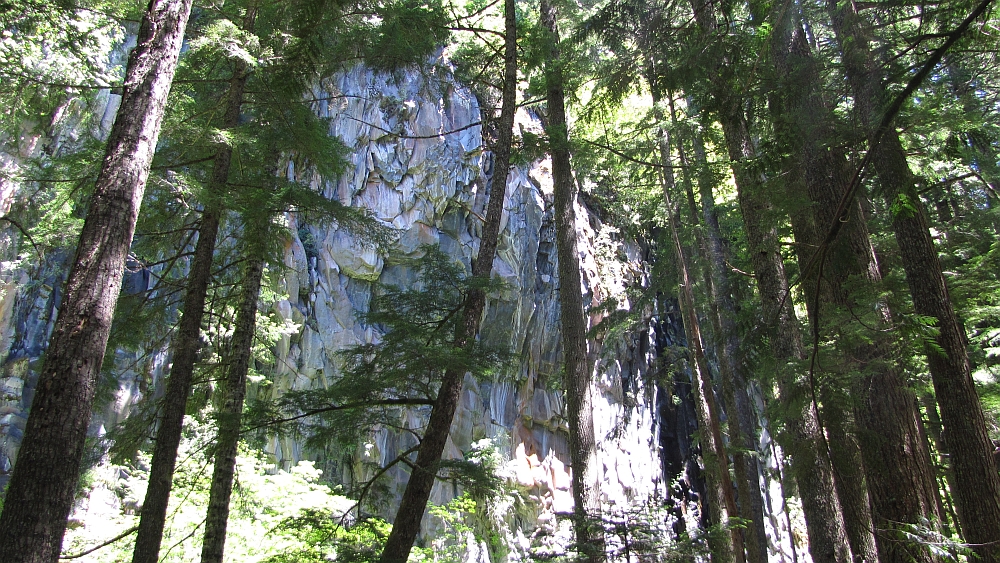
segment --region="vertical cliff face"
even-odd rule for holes
[[[421,254],[423,244],[436,244],[471,270],[470,261],[477,251],[490,176],[494,173],[490,154],[482,149],[479,106],[470,93],[437,76],[412,72],[386,78],[357,67],[315,93],[317,98],[330,98],[317,109],[332,120],[332,132],[352,149],[350,171],[337,181],[314,186],[342,203],[370,208],[378,218],[400,230],[397,248],[385,257],[364,248],[342,231],[294,222],[286,255],[285,289],[289,297],[274,306],[279,319],[301,324],[302,330],[281,343],[274,392],[318,387],[339,376],[335,353],[346,346],[372,341],[378,336],[358,322],[355,314],[367,306],[373,280],[396,285],[412,282],[413,274],[401,260]],[[509,460],[509,473],[534,501],[536,522],[555,533],[555,515],[572,511],[567,434],[559,383],[561,361],[558,296],[548,163],[543,161],[509,170],[495,272],[505,283],[503,290],[490,297],[480,338],[513,349],[519,358],[513,372],[495,382],[478,382],[468,377],[445,455],[457,459],[477,441],[489,438]],[[655,391],[645,383],[656,349],[647,332],[604,351],[596,363],[598,385],[595,417],[604,463],[604,493],[608,504],[624,509],[636,501],[666,494],[657,442]],[[641,279],[642,266],[637,247],[617,243],[595,217],[581,207],[579,231],[587,301],[594,305]],[[413,445],[411,438],[382,430],[373,435],[371,445],[358,454],[383,463]],[[280,463],[288,465],[306,454],[295,441],[274,439],[267,450]],[[404,424],[418,427],[427,412],[412,409],[399,412]],[[439,483],[431,501],[441,505],[454,496],[454,488]],[[539,129],[538,123],[525,113],[519,116],[519,128]],[[397,493],[406,483],[402,468],[393,474]],[[352,467],[343,467],[342,479],[357,478]],[[307,172],[288,170],[308,182]]]
[[[337,352],[353,344],[377,342],[379,334],[356,317],[368,307],[374,281],[402,286],[418,281],[404,259],[422,254],[422,245],[435,244],[469,271],[478,246],[491,175],[508,173],[498,253],[493,269],[506,285],[490,297],[480,338],[513,349],[518,358],[510,374],[489,383],[467,378],[445,456],[458,459],[477,442],[489,438],[506,460],[503,472],[528,502],[505,533],[515,559],[519,550],[550,548],[570,537],[559,516],[572,512],[567,432],[560,383],[559,291],[577,288],[561,288],[557,276],[550,175],[546,160],[497,172],[483,144],[478,101],[469,91],[454,84],[440,65],[386,76],[359,67],[328,80],[314,90],[316,112],[330,119],[331,130],[350,150],[348,171],[334,182],[324,180],[289,163],[284,173],[345,204],[369,208],[380,220],[398,229],[398,241],[390,254],[378,254],[335,226],[308,224],[289,213],[281,299],[269,306],[272,320],[296,328],[277,342],[273,383],[257,392],[273,394],[324,387],[341,376]],[[599,343],[594,351],[596,433],[603,467],[602,492],[608,518],[623,525],[639,517],[634,509],[647,505],[665,508],[652,517],[656,526],[671,533],[694,532],[701,520],[702,487],[698,454],[690,434],[696,430],[682,355],[683,331],[668,301],[650,312],[646,324],[623,339]],[[51,256],[49,266],[29,270],[4,267],[0,322],[4,356],[0,375],[0,486],[14,459],[31,397],[32,381],[59,298],[60,259]],[[611,295],[623,298],[626,285],[646,283],[642,247],[621,239],[582,205],[577,211],[585,302],[595,306]],[[322,460],[332,480],[350,483],[371,475],[364,462],[386,462],[415,444],[411,435],[375,428],[367,444],[360,444],[350,457]],[[157,352],[123,378],[117,400],[95,416],[94,432],[119,421],[145,389],[160,385],[169,357]],[[790,559],[790,533],[779,488],[769,492],[773,560]],[[271,438],[265,450],[279,468],[287,469],[300,460],[323,457],[291,437]],[[400,426],[417,428],[426,420],[426,409],[399,410]],[[456,495],[456,487],[438,482],[430,501],[443,505]],[[777,470],[765,434],[761,449],[768,484]],[[390,472],[390,494],[401,494],[407,475],[399,466]],[[541,132],[537,120],[522,111],[515,127]],[[435,521],[425,519],[425,540],[436,536]],[[485,549],[470,558],[486,558]],[[132,283],[144,290],[142,278]]]

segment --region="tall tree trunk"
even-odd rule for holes
[[[380,563],[405,563],[418,533],[420,525],[435,479],[461,393],[465,373],[452,369],[447,370],[443,379],[409,479],[394,520],[393,527],[379,560]],[[504,0],[505,20],[504,77],[501,112],[497,143],[493,146],[494,162],[487,212],[477,259],[473,266],[473,276],[486,279],[491,275],[497,246],[509,168],[517,89],[517,72],[516,17],[514,0]],[[467,298],[463,314],[463,322],[456,331],[455,347],[463,347],[474,339],[481,323],[486,297],[482,291],[474,290]]]
[[[151,0],[141,24],[135,48],[130,55],[126,71],[121,104],[115,120],[65,290],[65,298],[59,310],[31,408],[20,453],[11,478],[0,523],[0,563],[56,562],[68,515],[72,507],[95,390],[95,383],[107,346],[113,314],[121,286],[125,262],[133,234],[190,10],[191,0]]]
[[[547,116],[546,131],[549,137],[552,168],[558,265],[561,330],[565,367],[566,408],[569,427],[569,445],[572,468],[572,487],[574,499],[574,522],[578,548],[589,563],[603,562],[606,558],[600,499],[600,466],[597,458],[593,421],[590,364],[588,360],[587,325],[582,297],[575,209],[577,191],[570,160],[568,126],[566,117],[556,9],[546,0],[540,3],[541,27],[547,32],[548,54],[544,69],[547,95]]]
[[[695,309],[695,301],[689,273],[688,260],[680,239],[677,216],[670,192],[674,187],[667,131],[661,128],[660,149],[661,161],[666,167],[661,170],[661,180],[667,213],[667,219],[680,278],[678,301],[681,309],[688,349],[691,356],[690,363],[692,378],[692,387],[700,431],[701,450],[707,475],[706,482],[711,524],[728,528],[728,539],[721,536],[708,538],[714,563],[746,562],[744,555],[744,540],[740,529],[731,526],[730,518],[739,514],[734,495],[733,485],[729,472],[729,461],[722,436],[719,414],[711,381],[711,372],[704,351],[699,321]]]
[[[230,145],[221,145],[216,152],[200,225],[177,334],[173,342],[172,363],[162,403],[163,407],[151,462],[149,484],[143,504],[132,563],[156,563],[158,559],[182,429],[194,368],[201,345],[200,335],[208,286],[210,282],[214,251],[222,212],[220,199],[227,185],[233,151]],[[244,90],[249,75],[247,63],[241,59],[235,59],[222,128],[231,129],[238,125]],[[252,25],[253,10],[247,14],[246,21]]]
[[[757,533],[757,522],[763,532],[763,514],[755,515],[751,510],[751,499],[753,495],[746,457],[742,452],[748,443],[742,421],[737,412],[732,368],[728,352],[720,349],[717,354],[725,404],[729,417],[728,431],[730,443],[737,445],[733,454],[733,468],[741,503],[737,505],[733,493],[733,483],[729,476],[729,460],[721,437],[720,420],[711,385],[711,372],[705,357],[699,322],[696,314],[687,315],[687,309],[695,310],[687,257],[680,240],[678,223],[679,213],[672,202],[672,193],[676,186],[670,149],[669,129],[661,125],[659,143],[663,195],[668,214],[668,225],[674,244],[675,255],[682,281],[680,301],[688,346],[696,360],[692,370],[695,380],[695,397],[700,427],[710,430],[710,435],[704,437],[702,450],[709,479],[708,486],[713,523],[725,525],[730,516],[739,516],[753,525],[745,531],[735,527],[731,529],[730,544],[713,546],[713,555],[716,560],[744,560],[744,547],[747,561],[754,563],[766,563],[766,538],[761,542]],[[722,322],[705,239],[701,231],[691,186],[685,177],[692,224],[695,230],[703,281],[706,287],[710,304],[710,315],[717,342],[722,340]],[[664,116],[658,108],[662,97],[654,86],[652,94],[657,120],[662,122]],[[758,483],[757,499],[760,506],[759,484],[755,477],[753,483]],[[678,153],[683,156],[683,147],[677,142]],[[673,120],[673,103],[670,99],[670,112]],[[709,388],[707,397],[701,390],[705,387]],[[682,166],[686,160],[680,155]],[[753,467],[754,478],[758,473]]]
[[[829,445],[831,461],[835,477],[836,492],[844,517],[845,527],[855,563],[879,561],[872,520],[871,505],[865,474],[865,467],[855,431],[855,422],[851,410],[838,405],[833,408],[824,408],[823,424]],[[843,390],[831,394],[827,388],[820,390],[824,403],[840,403],[845,401]]]
[[[859,303],[844,286],[852,275],[876,284],[882,279],[859,204],[853,204],[839,239],[819,256],[811,271],[805,272],[814,254],[800,251],[814,335],[817,340],[824,329],[839,331],[848,371],[861,374],[853,399],[859,430],[858,435],[874,522],[880,532],[874,535],[882,563],[905,563],[912,559],[933,561],[928,550],[912,550],[890,531],[901,524],[919,524],[924,519],[939,519],[936,485],[914,398],[898,368],[899,356],[884,332],[875,332],[869,341],[849,334],[858,327],[844,328],[832,307],[839,307],[843,316],[872,307]],[[797,228],[797,242],[816,249],[825,237],[824,229],[841,219],[834,216],[851,178],[844,155],[826,141],[834,136],[819,86],[820,77],[800,24],[791,22],[795,10],[786,10],[776,23],[772,52],[781,88],[770,99],[777,135],[792,152],[785,179],[790,193],[808,193],[815,220]],[[887,327],[892,317],[886,303],[875,302],[875,325]],[[840,476],[840,485],[847,486],[860,482]],[[836,401],[829,401],[824,410],[841,408]],[[844,323],[854,324],[850,316]]]
[[[975,553],[985,562],[1000,561],[1000,474],[992,456],[993,447],[988,435],[982,410],[971,375],[964,331],[951,304],[941,266],[929,229],[925,212],[897,132],[891,128],[874,148],[872,163],[888,206],[899,211],[893,214],[892,223],[916,314],[936,318],[938,332],[934,346],[926,345],[926,355],[941,413],[945,439],[953,465],[957,489],[954,493],[959,517],[966,541],[974,545]],[[880,123],[887,99],[880,71],[869,49],[868,36],[851,1],[827,0],[857,110],[865,126],[871,131]]]
[[[213,471],[201,558],[201,563],[222,563],[240,432],[247,376],[252,355],[252,347],[256,329],[257,308],[264,268],[264,258],[254,249],[245,269],[243,285],[231,342],[223,394],[224,399],[217,415],[218,434],[216,439]]]
[[[728,275],[725,252],[718,233],[709,233],[699,216],[682,138],[676,144],[689,205],[690,219],[695,230],[697,243],[701,257],[703,282],[707,289],[712,327],[714,334],[726,412],[730,415],[728,425],[730,442],[736,445],[732,452],[734,472],[739,498],[738,506],[739,516],[751,524],[743,533],[747,561],[765,563],[768,559],[768,546],[764,518],[764,502],[761,494],[760,471],[757,455],[747,455],[743,452],[757,452],[757,425],[751,404],[740,352],[738,328],[735,321],[737,312]],[[671,97],[669,103],[672,122],[676,125],[676,115]],[[664,168],[669,184],[673,184],[671,168]],[[714,206],[714,198],[708,198],[709,203]]]
[[[838,499],[830,457],[809,384],[804,378],[804,350],[797,320],[792,307],[787,278],[778,243],[777,233],[767,216],[774,212],[761,194],[763,182],[745,169],[744,161],[754,155],[747,132],[741,118],[723,118],[723,127],[737,182],[738,198],[751,251],[750,256],[762,304],[762,315],[770,326],[772,352],[779,363],[779,388],[782,402],[791,414],[784,446],[792,458],[791,470],[799,486],[810,539],[810,552],[814,561],[845,563],[850,560],[845,524]]]
[[[762,305],[762,314],[769,333],[772,352],[779,365],[778,382],[781,402],[790,414],[787,424],[788,431],[780,438],[792,461],[791,469],[800,489],[810,542],[810,553],[816,563],[846,563],[851,557],[840,504],[837,498],[832,468],[816,405],[802,375],[803,343],[791,300],[773,216],[775,212],[764,194],[764,178],[747,167],[756,155],[739,99],[715,73],[710,80],[710,95],[715,99],[738,192],[738,200],[748,240],[750,258]],[[714,33],[717,28],[713,6],[700,0],[691,1],[697,24],[705,35]]]
[[[939,473],[939,481],[943,479],[944,483],[939,486],[939,490],[943,506],[942,513],[947,514],[949,522],[944,533],[957,533],[962,536],[958,520],[951,499],[951,491],[955,490],[954,476],[947,454],[947,448],[943,441],[941,421],[936,400],[929,391],[919,393],[918,400],[927,414],[927,422],[925,426],[929,437],[932,441],[937,457],[937,466]],[[948,528],[953,525],[953,529]]]

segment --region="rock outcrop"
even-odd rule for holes
[[[382,221],[399,230],[395,251],[380,255],[335,227],[307,224],[291,213],[284,256],[283,297],[270,310],[273,321],[295,328],[277,342],[274,381],[261,394],[320,388],[339,377],[339,349],[376,340],[379,335],[355,316],[368,307],[373,281],[399,285],[416,281],[402,259],[420,254],[422,245],[435,244],[469,270],[477,250],[491,174],[508,173],[500,242],[493,270],[505,283],[504,289],[490,297],[480,338],[516,350],[519,359],[509,375],[491,383],[467,378],[445,456],[458,459],[477,442],[488,438],[506,459],[505,474],[528,502],[518,519],[524,525],[504,531],[512,561],[526,550],[553,547],[568,536],[559,516],[571,512],[570,471],[563,397],[559,389],[561,355],[558,296],[562,288],[557,277],[551,186],[547,160],[498,172],[483,144],[479,103],[469,90],[454,85],[439,65],[387,76],[360,67],[328,80],[315,89],[315,109],[350,150],[348,172],[334,182],[288,164],[287,175],[344,204],[368,208]],[[699,459],[691,438],[695,425],[683,363],[675,349],[684,343],[678,317],[666,301],[660,311],[648,310],[646,324],[624,339],[599,344],[595,350],[595,427],[603,469],[602,493],[609,519],[637,518],[637,507],[656,506],[653,525],[674,533],[693,533],[702,519]],[[0,378],[0,486],[15,457],[30,400],[32,380],[59,297],[59,265],[27,271],[5,267],[0,322],[4,358]],[[627,285],[647,283],[642,247],[624,240],[581,205],[577,211],[585,302],[595,306],[612,296],[624,299]],[[386,462],[414,444],[409,436],[376,428],[367,444],[359,444],[354,463],[320,459],[333,479],[348,482],[365,476],[360,461]],[[161,382],[169,357],[159,351],[123,378],[117,400],[95,417],[94,432],[119,421],[146,389],[134,382],[146,378],[152,390]],[[790,533],[780,489],[768,490],[772,561],[790,560]],[[277,466],[288,469],[298,461],[319,456],[290,436],[270,439],[265,450]],[[770,487],[778,470],[764,431],[760,458]],[[417,428],[427,417],[427,409],[400,410],[401,424]],[[440,482],[431,496],[434,504],[447,503],[458,491]],[[400,494],[406,482],[405,469],[390,471],[390,494]],[[538,132],[538,121],[522,110],[516,128]],[[471,546],[469,559],[486,560],[486,546]],[[425,518],[425,539],[434,536],[436,524]],[[592,312],[591,323],[599,323],[602,313]]]

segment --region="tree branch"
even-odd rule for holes
[[[271,426],[275,426],[309,417],[327,412],[332,412],[377,406],[422,406],[433,405],[433,401],[426,399],[404,398],[386,399],[380,401],[349,403],[341,405],[332,405],[308,411],[298,415],[286,418],[269,421],[253,427],[242,429],[243,433],[249,432]]]
[[[456,133],[478,126],[482,125],[482,121],[477,121],[456,129],[432,135],[423,135],[419,136],[402,134],[394,132],[352,116],[346,115],[343,117],[357,121],[374,129],[379,130],[400,139],[436,139],[448,135]]]
[[[27,239],[34,249],[40,261],[42,258],[42,252],[26,229],[17,221],[7,215],[0,216],[0,220],[5,220],[15,227]]]
[[[99,544],[82,552],[75,554],[63,556],[62,555],[58,558],[62,560],[67,560],[80,558],[92,553],[102,548],[112,544],[130,535],[138,530],[139,526],[137,525],[130,528],[113,538]]]

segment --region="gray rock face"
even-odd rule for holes
[[[335,226],[308,224],[289,213],[281,299],[270,308],[272,321],[291,327],[276,345],[277,362],[272,385],[257,392],[273,394],[324,387],[340,376],[338,351],[355,344],[377,342],[380,335],[357,320],[357,313],[367,309],[373,281],[398,285],[419,282],[401,259],[418,256],[422,245],[436,244],[468,270],[477,252],[489,182],[493,158],[483,148],[478,100],[467,90],[454,85],[439,67],[384,76],[359,67],[322,83],[315,91],[317,113],[331,119],[331,130],[350,150],[348,172],[334,182],[288,164],[287,175],[344,204],[368,208],[383,222],[398,229],[396,249],[381,256]],[[564,403],[559,387],[561,355],[558,296],[561,289],[557,273],[548,160],[508,170],[499,249],[492,269],[507,285],[489,298],[480,338],[515,350],[520,357],[512,373],[496,382],[479,382],[467,376],[445,456],[458,459],[478,441],[489,439],[505,458],[504,473],[528,502],[518,520],[528,524],[503,530],[509,560],[519,560],[527,549],[552,547],[568,538],[566,522],[556,518],[573,510]],[[645,503],[668,507],[663,528],[691,532],[701,520],[698,457],[690,442],[694,414],[684,415],[683,370],[657,361],[667,347],[681,344],[665,312],[622,342],[594,343],[595,385],[594,418],[603,470],[602,493],[607,515],[619,519]],[[58,298],[58,275],[39,273],[12,271],[4,273],[5,292],[0,302],[0,335],[5,346],[0,382],[0,480],[8,472],[17,450],[30,397],[31,374],[40,355]],[[638,245],[623,241],[578,203],[577,212],[585,301],[593,306],[612,296],[623,299],[626,285],[644,282],[645,268]],[[366,444],[359,444],[353,463],[332,464],[338,479],[348,482],[371,475],[362,462],[384,463],[414,444],[410,435],[375,428]],[[779,490],[770,491],[772,560],[786,559],[790,535]],[[288,469],[299,460],[317,456],[291,437],[271,438],[265,450],[277,466]],[[141,391],[125,377],[116,401],[95,417],[95,432],[122,419]],[[160,382],[170,360],[163,351],[139,368]],[[415,428],[426,422],[427,409],[399,410],[400,424]],[[399,467],[390,472],[390,494],[401,495],[408,473]],[[456,488],[439,482],[430,501],[442,505],[455,496]],[[471,542],[467,550],[469,560],[488,560],[489,548]],[[521,111],[516,128],[539,131],[538,121]],[[438,524],[425,517],[424,538],[430,541],[438,535]],[[776,469],[772,457],[765,456],[765,471]],[[602,313],[591,313],[591,324],[599,323]]]
[[[286,251],[288,300],[276,305],[279,322],[311,319],[282,351],[277,390],[315,388],[338,376],[336,352],[346,346],[370,342],[378,336],[360,327],[354,314],[368,302],[371,280],[394,284],[409,283],[413,274],[398,262],[421,252],[420,244],[436,244],[467,267],[476,252],[486,200],[484,171],[492,162],[483,151],[477,102],[468,92],[439,79],[409,72],[396,82],[358,67],[315,93],[317,98],[339,99],[319,107],[320,114],[332,119],[332,130],[352,151],[350,171],[335,183],[315,186],[343,203],[370,208],[376,216],[400,230],[397,249],[387,257],[363,250],[346,232],[295,223],[295,236]],[[555,526],[555,515],[571,512],[570,472],[563,398],[557,387],[561,360],[558,295],[548,161],[509,170],[495,272],[505,283],[505,289],[490,298],[480,338],[520,352],[520,362],[506,380],[486,384],[467,378],[445,456],[458,459],[477,441],[488,437],[509,460],[507,468],[534,503],[536,521]],[[626,346],[610,360],[599,363],[595,419],[604,467],[604,496],[609,508],[623,508],[665,492],[655,436],[656,415],[650,401],[654,392],[641,386],[654,349],[646,344],[644,354]],[[640,262],[619,262],[619,256],[638,252],[613,242],[596,219],[578,206],[581,253],[587,301],[594,305],[642,276]],[[375,433],[363,456],[383,464],[411,445],[410,439],[382,430]],[[291,465],[304,453],[295,441],[274,439],[267,449],[279,464]],[[453,488],[439,483],[432,495],[432,503],[443,504],[455,495]],[[420,426],[427,411],[407,410],[399,415],[411,426]],[[407,474],[399,469],[390,488],[401,494]],[[522,113],[518,126],[538,130],[538,122]],[[311,257],[301,239],[304,233],[317,244]]]

